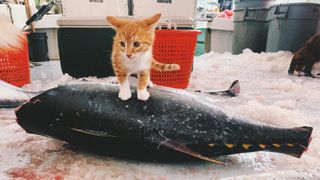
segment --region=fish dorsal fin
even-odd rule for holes
[[[160,143],[160,145],[183,153],[200,159],[208,161],[213,163],[220,164],[224,165],[224,163],[220,161],[214,159],[203,155],[197,152],[196,152],[189,148],[184,145],[175,143],[167,140],[165,141]]]

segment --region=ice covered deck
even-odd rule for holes
[[[238,79],[241,86],[240,96],[235,98],[212,96],[208,96],[216,100],[216,104],[234,113],[260,122],[281,127],[293,127],[305,125],[314,127],[313,138],[308,151],[299,159],[287,155],[265,152],[259,152],[220,157],[219,159],[226,162],[225,166],[209,163],[204,161],[177,163],[168,163],[145,162],[109,157],[104,157],[68,149],[59,141],[36,135],[28,134],[16,124],[13,109],[0,109],[0,179],[22,178],[29,179],[162,179],[285,179],[320,179],[320,105],[320,79],[287,76],[287,70],[292,56],[289,52],[267,53],[257,54],[245,49],[244,54],[238,55],[212,53],[196,58],[189,88],[187,90],[201,89],[205,90],[216,89],[226,89],[232,81]],[[31,69],[33,82],[23,88],[30,90],[43,90],[73,79],[67,75],[62,76],[59,61],[52,61]],[[315,73],[319,72],[320,68],[316,65]]]

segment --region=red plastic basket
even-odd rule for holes
[[[164,86],[183,89],[188,87],[190,76],[192,70],[194,54],[197,40],[197,35],[201,33],[200,31],[192,30],[156,30],[155,35],[155,41],[153,47],[153,55],[156,60],[162,63],[167,63],[169,64],[174,63],[180,65],[180,70],[176,71],[164,72],[159,72],[151,69],[151,79],[154,84]]]
[[[16,86],[22,86],[30,82],[30,73],[28,57],[28,47],[26,35],[22,43],[23,43],[23,47],[19,49],[0,49],[0,79],[9,83]]]

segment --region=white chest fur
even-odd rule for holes
[[[152,49],[150,49],[147,51],[138,53],[133,55],[133,57],[131,58],[126,57],[125,53],[123,56],[123,61],[124,65],[128,70],[131,73],[136,73],[143,70],[148,69],[150,69],[151,65],[152,51]]]

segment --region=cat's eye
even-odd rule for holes
[[[120,46],[124,48],[125,46],[125,42],[124,41],[120,41]]]
[[[137,48],[138,47],[140,47],[141,43],[136,41],[133,43],[133,46]]]

